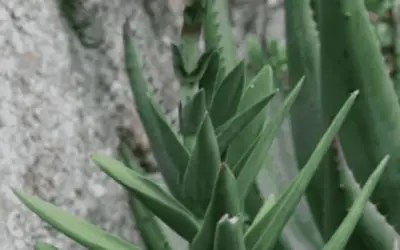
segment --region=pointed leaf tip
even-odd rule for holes
[[[19,200],[29,209],[34,212],[37,216],[61,233],[73,240],[77,243],[88,249],[110,249],[133,250],[139,250],[139,248],[131,243],[121,238],[114,236],[91,224],[86,221],[71,214],[56,206],[37,197],[29,195],[24,195],[22,192],[14,190],[14,193]]]

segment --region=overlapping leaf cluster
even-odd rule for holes
[[[268,113],[268,105],[279,93],[274,88],[274,79],[271,66],[266,65],[253,77],[247,77],[245,61],[238,59],[228,16],[227,1],[207,0],[192,0],[185,6],[183,26],[181,32],[182,44],[171,46],[174,70],[181,84],[181,99],[179,109],[179,126],[177,130],[170,124],[148,88],[137,49],[129,34],[128,22],[123,27],[126,67],[136,107],[167,188],[155,181],[139,168],[130,149],[130,138],[121,137],[120,160],[96,154],[92,158],[98,167],[127,190],[131,196],[130,204],[146,249],[173,249],[156,217],[190,243],[189,250],[251,250],[296,249],[282,233],[285,226],[302,198],[306,193],[314,219],[324,239],[314,245],[315,249],[334,250],[345,249],[353,238],[353,232],[360,218],[360,227],[367,230],[368,238],[380,249],[393,249],[397,235],[368,200],[389,161],[388,153],[394,153],[394,140],[382,135],[385,128],[396,139],[398,112],[388,109],[394,103],[389,93],[383,62],[379,61],[379,49],[375,45],[372,31],[367,20],[365,8],[361,0],[343,1],[320,0],[320,41],[312,21],[309,0],[286,0],[288,43],[288,57],[291,89],[279,109]],[[50,225],[88,249],[118,250],[127,249],[140,249],[135,244],[112,235],[36,197],[15,192],[22,202]],[[300,171],[288,186],[278,194],[265,200],[259,189],[256,179],[262,168],[272,169],[269,152],[283,121],[291,113],[294,140]],[[353,159],[353,152],[357,156],[373,156],[375,160],[368,162],[369,172],[363,171],[363,190],[358,186],[347,163],[355,170],[367,167]],[[361,143],[361,138],[345,132],[349,125],[349,120],[358,126],[363,122],[363,139],[369,139],[367,149]],[[202,29],[207,50],[201,54],[197,47]],[[395,190],[396,176],[384,183],[391,191]],[[342,200],[335,194],[337,190],[345,191],[346,199]],[[50,245],[39,243],[37,249],[55,249]],[[333,209],[345,205],[348,212],[343,217],[340,209]],[[331,164],[332,144],[335,149],[334,165],[325,166]],[[362,62],[362,55],[376,59],[366,63]],[[389,215],[396,219],[393,206],[389,210]],[[382,193],[379,198],[389,198],[390,194]],[[376,232],[371,224],[384,231]],[[332,34],[343,40],[336,42]],[[362,37],[364,45],[357,44]]]

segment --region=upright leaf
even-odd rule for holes
[[[239,188],[240,196],[243,200],[246,196],[251,185],[254,181],[263,165],[265,159],[265,155],[268,151],[271,146],[274,139],[279,130],[281,124],[288,113],[296,98],[302,86],[303,82],[301,80],[293,90],[291,94],[287,97],[283,106],[276,116],[268,122],[264,130],[260,135],[260,137],[255,142],[254,149],[248,154],[248,158],[243,161],[243,165],[237,166],[235,167],[240,171],[237,179]]]
[[[218,170],[221,163],[217,140],[211,120],[207,112],[197,136],[194,148],[183,181],[183,191],[185,202],[194,214],[200,217],[203,216],[208,205],[215,181],[217,177]]]
[[[124,25],[123,32],[126,68],[129,79],[132,92],[139,116],[147,135],[156,160],[160,165],[160,169],[167,184],[174,196],[179,198],[181,195],[180,190],[179,171],[171,158],[165,149],[168,145],[165,144],[162,139],[163,137],[158,124],[157,119],[152,109],[152,105],[148,97],[147,92],[146,82],[142,72],[142,66],[139,59],[135,45],[129,36],[129,30],[128,21]]]
[[[267,108],[264,108],[257,116],[235,139],[231,144],[228,151],[227,156],[227,163],[231,166],[235,166],[238,162],[244,151],[253,143],[256,138],[258,133],[262,130],[267,120],[268,114]],[[243,97],[240,102],[239,107],[239,111],[243,111],[249,108],[258,102],[267,94],[273,93],[274,89],[273,78],[273,73],[271,68],[269,65],[265,65],[259,72],[248,84],[245,89]]]
[[[191,243],[190,250],[198,250],[213,249],[215,238],[215,233],[217,225],[221,218],[226,214],[230,217],[238,216],[240,219],[240,201],[238,198],[238,192],[235,178],[227,165],[223,163],[219,169],[218,176],[216,181],[214,187],[210,202],[206,212],[202,226],[198,233]]]
[[[260,250],[264,249],[268,250],[273,249],[286,223],[297,206],[309,183],[325,154],[328,150],[333,140],[343,123],[359,92],[357,91],[352,93],[339,112],[326,132],[321,139],[306,165],[279,198],[275,204],[265,216],[259,220],[257,224],[253,227],[251,231],[246,232],[246,236],[245,241],[247,249]]]
[[[318,16],[320,17],[321,57],[321,77],[323,106],[328,120],[339,108],[349,91],[360,89],[361,95],[339,135],[346,158],[357,180],[363,185],[381,159],[387,154],[393,156],[385,172],[372,197],[372,201],[377,204],[380,212],[388,215],[388,222],[400,230],[400,177],[398,167],[400,163],[400,122],[400,108],[394,87],[387,72],[385,64],[367,12],[363,0],[342,1],[319,0],[320,11]],[[331,233],[335,230],[340,222],[336,220],[335,224],[330,225]]]
[[[387,154],[382,160],[370,177],[366,183],[363,189],[353,204],[348,214],[345,219],[340,226],[335,232],[334,234],[324,247],[323,250],[341,250],[345,248],[346,244],[364,211],[366,205],[372,193],[388,163],[389,157]]]
[[[135,219],[135,225],[146,248],[146,250],[173,250],[159,222],[156,217],[139,199],[135,199],[134,195],[131,194],[129,198],[129,203],[133,214]],[[125,165],[142,174],[144,171],[139,168],[136,162],[136,159],[132,153],[132,149],[128,146],[126,138],[120,138],[120,143],[118,149],[119,155]]]
[[[218,223],[216,229],[214,246],[213,250],[245,250],[244,237],[242,231],[242,224],[239,217],[229,217],[228,215],[224,215]]]
[[[221,73],[220,77],[224,78],[235,66],[237,63],[237,55],[235,42],[233,38],[232,29],[230,22],[229,13],[228,0],[204,0],[205,4],[205,14],[203,23],[204,27],[204,34],[206,49],[220,49],[220,65]]]
[[[245,86],[245,66],[244,61],[241,61],[223,80],[217,89],[211,105],[210,111],[210,115],[214,126],[218,127],[233,117],[236,113],[241,99],[243,95],[243,91]]]
[[[238,134],[239,134],[251,124],[263,110],[265,112],[265,108],[273,98],[276,95],[277,91],[276,91],[271,94],[269,94],[264,97],[258,102],[249,108],[239,113],[234,117],[229,120],[219,127],[216,130],[220,152],[224,152],[230,145],[232,141],[236,139]]]
[[[323,121],[322,108],[321,103],[320,82],[319,41],[315,23],[313,19],[313,14],[311,9],[310,0],[286,0],[284,3],[286,13],[285,17],[287,40],[287,47],[289,82],[290,87],[295,86],[301,77],[305,76],[305,80],[304,85],[298,96],[295,104],[292,108],[290,113],[293,142],[298,166],[304,166],[324,132],[325,127]],[[319,169],[307,189],[306,197],[310,205],[311,210],[319,228],[322,229],[323,211],[320,206],[323,200],[322,186],[323,182],[322,169]]]
[[[151,104],[151,108],[156,117],[159,127],[162,138],[162,141],[165,146],[166,153],[171,159],[177,171],[179,172],[180,176],[183,176],[187,165],[189,161],[189,153],[179,139],[177,134],[173,130],[173,129],[167,121],[163,115],[156,107],[156,103],[150,99]],[[163,163],[158,163],[161,165]]]
[[[199,81],[199,89],[203,89],[205,93],[206,103],[207,108],[209,108],[211,104],[213,98],[215,94],[216,90],[219,85],[218,77],[219,71],[219,54],[217,50],[216,52],[211,55],[210,61],[206,70],[204,74],[200,80]]]
[[[355,230],[360,232],[364,236],[363,238],[370,248],[373,249],[392,250],[397,249],[395,245],[399,242],[400,237],[394,228],[387,222],[385,217],[381,215],[374,204],[370,202],[368,202]],[[357,198],[361,196],[362,191],[348,166],[340,144],[338,141],[337,145],[338,153],[337,157],[339,162],[338,164],[339,176],[341,183],[341,188],[344,190],[347,207],[350,207],[355,202]]]
[[[204,90],[199,90],[193,97],[192,99],[187,102],[185,106],[180,106],[180,111],[179,115],[180,123],[180,132],[184,138],[185,145],[191,152],[193,145],[194,141],[198,132],[202,122],[204,119],[206,110],[207,110]]]

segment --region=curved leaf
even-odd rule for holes
[[[187,240],[191,240],[197,232],[199,226],[193,215],[180,203],[173,197],[168,194],[158,185],[153,181],[130,169],[117,160],[101,155],[95,155],[91,157],[95,163],[108,175],[131,192],[150,210],[173,230]]]
[[[263,129],[265,124],[266,124],[269,112],[266,107],[244,130],[239,134],[231,144],[228,150],[226,162],[232,167],[237,165],[242,155],[256,139],[259,132]],[[240,102],[239,107],[239,111],[243,111],[249,108],[265,97],[265,94],[272,93],[274,89],[273,78],[273,73],[272,69],[268,64],[261,69],[258,73],[248,84],[245,89],[244,94]]]
[[[237,63],[238,58],[237,55],[235,42],[233,38],[232,29],[230,22],[228,4],[228,0],[204,0],[205,4],[205,14],[203,23],[204,29],[204,37],[206,48],[207,50],[217,48],[215,49],[220,49],[220,65],[221,73],[220,77],[224,78],[235,66]]]
[[[258,114],[265,110],[265,108],[273,98],[276,95],[277,91],[270,93],[264,97],[259,101],[252,106],[245,110],[239,113],[235,116],[216,129],[218,140],[219,148],[220,152],[224,152],[227,149],[231,142],[237,139],[237,135],[241,133],[249,124],[256,119]]]
[[[180,177],[179,171],[170,156],[165,149],[167,146],[163,140],[163,136],[158,123],[156,115],[153,111],[152,105],[147,93],[147,83],[143,75],[141,62],[135,45],[129,36],[129,25],[127,21],[124,25],[123,30],[124,48],[126,69],[129,79],[132,92],[139,116],[147,135],[156,160],[160,164],[159,168],[171,192],[174,196],[180,198],[181,192],[179,176]]]
[[[203,216],[208,205],[215,181],[217,177],[218,170],[221,163],[217,140],[211,120],[207,112],[197,136],[194,148],[183,181],[183,192],[185,201],[193,213],[199,217]]]
[[[381,161],[366,183],[363,189],[351,207],[349,213],[331,238],[324,247],[323,250],[341,250],[345,248],[346,244],[364,211],[366,206],[373,191],[386,167],[389,160],[389,156],[387,154]]]
[[[248,249],[259,250],[268,250],[273,249],[286,223],[292,214],[299,202],[309,183],[319,166],[321,161],[328,150],[335,136],[339,130],[356,99],[358,92],[358,91],[352,93],[337,115],[328,129],[321,139],[306,165],[302,169],[289,186],[278,199],[275,204],[264,217],[259,220],[257,224],[253,226],[251,231],[246,232],[245,242]]]
[[[81,219],[76,217],[53,205],[34,196],[25,195],[18,191],[14,191],[15,195],[31,210],[39,216],[43,220],[62,233],[83,246],[95,250],[113,250],[117,249],[124,250],[139,250],[138,247],[122,239],[107,233],[95,226]]]
[[[239,174],[237,178],[239,188],[240,196],[242,200],[245,198],[250,187],[254,181],[263,165],[265,159],[265,155],[268,151],[271,146],[276,135],[279,131],[280,126],[288,113],[296,98],[302,86],[303,82],[301,80],[293,90],[291,94],[287,97],[283,106],[276,116],[268,122],[264,130],[260,135],[260,138],[258,138],[256,144],[250,147],[255,147],[253,151],[249,153],[249,156],[242,166],[237,166],[237,168],[241,169]]]
[[[387,222],[385,217],[381,215],[374,204],[369,201],[366,205],[365,210],[360,219],[356,230],[361,232],[364,237],[365,241],[370,245],[372,249],[392,250],[396,249],[396,243],[400,241],[400,237],[394,228]],[[338,143],[338,155],[337,157],[339,162],[338,166],[339,172],[339,178],[341,182],[341,187],[345,192],[345,198],[347,202],[347,207],[351,207],[351,204],[355,203],[356,199],[361,196],[362,190],[353,175],[347,164],[345,157],[341,148],[340,143]]]
[[[223,80],[217,89],[211,105],[210,111],[210,115],[214,126],[218,127],[233,117],[236,113],[238,109],[240,101],[243,95],[243,91],[245,86],[245,66],[244,61],[241,61]]]
[[[357,89],[362,93],[350,115],[348,120],[339,133],[339,137],[350,168],[359,182],[364,184],[379,162],[387,154],[392,155],[389,165],[371,198],[373,202],[377,204],[380,212],[387,215],[388,222],[395,226],[396,230],[400,232],[400,177],[399,173],[400,155],[400,109],[397,95],[386,66],[363,0],[342,0],[338,1],[320,0],[319,6],[321,49],[321,76],[322,98],[324,110],[327,119],[339,109],[341,103],[346,97],[349,91]],[[336,221],[331,227],[331,232],[338,227],[340,222]]]
[[[191,243],[190,250],[197,250],[212,249],[215,238],[215,233],[217,225],[222,216],[226,214],[231,217],[236,216],[240,216],[240,202],[235,178],[227,165],[223,163],[219,169],[217,180],[216,180],[210,202],[206,212],[202,226],[198,233]]]

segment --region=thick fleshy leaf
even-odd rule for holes
[[[134,215],[135,221],[135,226],[140,236],[143,243],[146,247],[146,249],[157,250],[173,250],[173,249],[166,235],[156,217],[140,200],[133,197],[130,197],[130,203],[131,209]]]
[[[365,209],[359,221],[356,229],[361,235],[365,235],[364,239],[371,249],[391,250],[398,249],[395,245],[399,243],[400,237],[394,228],[387,222],[386,217],[381,214],[373,203],[367,202]],[[340,182],[345,194],[346,207],[350,207],[356,200],[360,196],[362,191],[353,174],[349,168],[339,141],[337,141],[337,149],[338,155],[336,156],[338,161],[339,177]]]
[[[265,111],[265,108],[273,98],[276,95],[277,91],[274,92],[263,97],[260,101],[256,103],[252,106],[245,110],[241,112],[216,129],[216,133],[217,135],[219,148],[220,152],[224,152],[228,147],[233,140],[237,138],[237,135],[245,129],[257,116],[260,112]]]
[[[158,110],[155,102],[150,99],[152,105],[151,107],[157,119],[162,138],[163,144],[166,145],[165,149],[168,155],[171,159],[175,167],[179,172],[182,177],[189,161],[189,153],[179,139],[178,136],[168,122],[160,110]]]
[[[266,216],[266,215],[275,204],[276,203],[276,199],[274,195],[272,193],[265,201],[263,205],[260,209],[255,218],[253,222],[247,230],[248,231],[252,231],[254,226],[258,224],[263,217]]]
[[[216,51],[215,50],[211,50],[204,53],[202,55],[199,59],[196,66],[194,70],[190,72],[185,68],[185,64],[181,50],[177,45],[171,43],[171,51],[173,64],[173,68],[176,75],[181,81],[184,84],[189,83],[187,84],[192,84],[200,80],[206,70],[211,58]]]
[[[222,73],[221,77],[225,77],[235,66],[237,63],[238,57],[235,42],[233,35],[231,23],[229,15],[229,8],[227,0],[221,0],[217,1],[213,0],[202,0],[205,5],[205,14],[203,24],[203,29],[205,45],[207,50],[216,48],[220,49],[220,68]]]
[[[135,199],[134,195],[131,194],[129,198],[129,203],[133,214],[135,219],[135,225],[138,230],[143,243],[146,247],[146,249],[153,250],[173,250],[159,222],[156,217],[139,199]],[[126,142],[128,140],[125,138],[120,138],[121,141],[118,147],[119,156],[124,164],[134,170],[144,174],[144,171],[137,165],[135,156],[133,155],[133,151]]]
[[[253,227],[251,231],[247,231],[245,241],[247,249],[260,250],[268,250],[273,249],[286,223],[297,206],[309,183],[318,168],[322,159],[330,147],[333,140],[343,123],[346,117],[354,103],[359,92],[355,91],[349,97],[321,139],[316,148],[310,157],[308,162],[279,198],[275,204],[265,216]]]
[[[239,160],[236,165],[232,166],[232,169],[236,177],[238,177],[241,171],[246,164],[250,159],[250,157],[255,157],[254,154],[256,152],[255,150],[262,146],[261,141],[263,138],[264,140],[266,129],[265,131],[265,128],[259,132],[256,136],[254,140],[244,152],[241,156]],[[263,159],[267,159],[266,158],[265,154]],[[260,158],[264,156],[260,155],[259,155]],[[257,152],[258,155],[261,152]]]
[[[304,166],[324,132],[325,128],[323,121],[319,73],[320,75],[320,55],[318,35],[310,3],[310,0],[288,0],[284,2],[286,23],[288,68],[288,83],[289,87],[294,86],[300,78],[304,75],[306,79],[303,87],[290,113],[290,119],[294,150],[297,162],[299,167]],[[317,171],[307,190],[305,197],[310,204],[310,207],[319,229],[322,229],[323,213],[324,211],[321,205],[323,200],[323,167]]]
[[[199,89],[203,89],[205,92],[206,105],[208,109],[209,108],[216,91],[216,89],[219,84],[218,85],[219,64],[219,56],[218,52],[215,53],[211,55],[210,61],[206,70],[204,74],[200,80],[199,81]]]
[[[331,238],[324,247],[323,250],[343,250],[365,209],[367,203],[380,178],[386,167],[389,160],[389,156],[387,154],[382,160],[375,170],[371,175],[366,183],[363,188],[361,192],[351,207],[348,214],[340,226]]]
[[[236,137],[229,147],[226,160],[229,166],[236,166],[242,155],[249,147],[254,141],[257,137],[259,133],[264,127],[269,117],[268,113],[268,107],[265,107],[249,125],[240,133]],[[239,112],[245,110],[249,108],[258,102],[268,94],[273,93],[274,91],[273,73],[272,69],[268,64],[262,68],[254,78],[249,82],[247,86],[243,97],[240,102],[239,108]]]
[[[208,205],[221,162],[220,157],[220,153],[218,149],[218,143],[211,120],[207,112],[206,115],[202,123],[198,134],[196,138],[195,145],[183,181],[183,193],[185,201],[185,205],[188,206],[195,215],[201,217],[203,216]]]
[[[212,193],[211,200],[206,212],[202,226],[198,233],[191,243],[190,250],[197,250],[212,249],[215,238],[215,231],[218,223],[222,216],[226,214],[231,217],[238,216],[240,219],[240,202],[235,178],[227,165],[223,163],[219,169],[218,176]]]
[[[54,246],[50,244],[42,242],[41,243],[40,241],[36,243],[35,246],[34,250],[57,250],[59,249]]]
[[[349,90],[358,89],[362,93],[350,115],[348,120],[340,131],[339,136],[349,165],[357,180],[363,185],[384,155],[389,154],[391,158],[389,165],[371,198],[372,203],[377,204],[379,211],[387,216],[387,220],[400,232],[400,190],[399,179],[400,153],[400,111],[399,100],[393,83],[391,79],[375,33],[363,0],[341,0],[335,1],[319,0],[319,19],[321,50],[321,86],[323,109],[327,120],[339,109]],[[337,220],[329,225],[331,235],[341,222]],[[329,214],[324,214],[329,218]]]
[[[275,117],[270,120],[267,124],[264,130],[260,135],[261,137],[257,139],[256,145],[251,145],[255,147],[247,159],[242,166],[236,166],[235,168],[239,170],[240,172],[237,178],[239,188],[240,196],[243,200],[246,196],[250,187],[253,183],[259,172],[263,166],[263,163],[265,159],[265,155],[269,150],[272,144],[274,139],[279,131],[280,126],[288,113],[296,98],[302,86],[304,78],[303,78],[292,91],[285,101],[282,107]]]
[[[210,114],[213,124],[216,128],[220,126],[233,117],[234,117],[238,109],[239,104],[242,97],[245,85],[245,64],[242,60],[223,80],[217,88],[216,92],[211,105]]]
[[[155,158],[159,164],[159,168],[171,192],[174,196],[179,198],[181,195],[181,190],[179,177],[180,177],[179,171],[172,159],[165,149],[169,146],[163,140],[163,136],[156,115],[153,111],[153,108],[150,100],[148,97],[147,83],[143,75],[141,62],[135,45],[129,36],[129,25],[127,21],[123,28],[123,32],[126,68],[129,79],[132,92],[138,113],[149,140]]]
[[[180,133],[183,135],[186,148],[187,148],[191,151],[193,146],[194,140],[205,117],[205,113],[207,110],[206,105],[205,94],[204,90],[200,90],[183,106],[180,104],[179,120],[180,118]]]
[[[244,242],[244,235],[243,237],[241,218],[235,216],[230,218],[226,213],[221,219],[218,223],[216,229],[214,246],[213,250],[246,250]]]
[[[236,135],[234,140],[229,145],[226,157],[226,162],[231,167],[234,172],[235,176],[237,176],[241,169],[239,160],[245,161],[249,156],[252,151],[248,150],[261,133],[266,123],[270,117],[269,105],[273,105],[271,101],[238,135]],[[241,112],[251,107],[264,98],[266,94],[275,92],[274,91],[273,71],[269,65],[265,65],[260,71],[257,70],[258,73],[246,84],[245,91],[239,105],[238,111]],[[262,206],[264,201],[264,197],[261,193],[260,189],[255,181],[250,188],[247,196],[244,201],[245,207],[246,220],[250,223],[253,221],[257,213]],[[269,166],[271,158],[269,154],[263,154],[263,162],[264,166]],[[249,71],[248,74],[252,74]]]
[[[139,199],[143,204],[166,224],[173,230],[187,240],[191,240],[197,232],[199,226],[193,215],[178,201],[167,193],[157,184],[153,181],[130,169],[117,160],[101,155],[95,155],[91,157],[95,163],[108,175],[135,195],[135,198]]]
[[[81,245],[89,249],[110,250],[120,249],[121,250],[140,250],[138,247],[131,243],[105,232],[99,228],[83,220],[74,216],[55,206],[34,196],[25,195],[18,191],[14,191],[15,194],[22,202],[26,206],[35,213],[43,220],[62,233]]]

